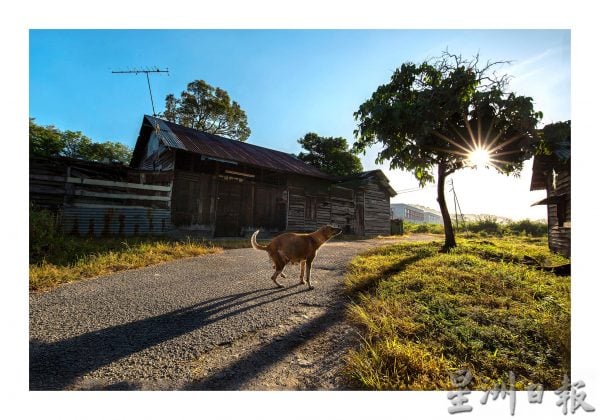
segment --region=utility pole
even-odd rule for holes
[[[451,192],[453,193],[454,197],[455,218],[456,225],[456,229],[457,233],[459,229],[458,218],[458,212],[460,212],[461,220],[462,218],[463,225],[465,225],[464,215],[463,214],[459,204],[458,199],[456,192],[454,188],[453,179],[450,179],[451,187]]]
[[[169,72],[168,67],[166,70],[162,70],[156,67],[152,69],[134,69],[130,70],[112,71],[113,74],[138,74],[143,73],[146,75],[150,96],[152,107],[153,112],[153,116],[156,117],[156,115],[151,88],[149,77],[149,73],[167,73],[169,76]]]

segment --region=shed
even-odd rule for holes
[[[570,258],[571,244],[571,177],[570,122],[556,124],[566,124],[568,129],[563,136],[549,143],[551,149],[549,155],[538,155],[534,157],[532,177],[530,191],[546,189],[547,193],[546,198],[531,205],[547,205],[548,231],[548,241],[550,249]]]
[[[291,154],[210,134],[146,115],[143,119],[130,166],[136,170],[173,172],[173,185],[170,206],[172,224],[180,230],[193,231],[199,235],[227,237],[246,236],[258,228],[273,233],[284,231],[311,231],[326,223],[338,224],[347,233],[362,235],[390,234],[389,199],[396,194],[381,170],[370,171],[347,177],[332,177],[307,164]]]

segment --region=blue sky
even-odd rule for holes
[[[30,47],[29,52],[29,115],[44,125],[52,124],[61,129],[79,130],[97,141],[113,140],[134,146],[143,114],[153,113],[144,75],[114,75],[112,70],[158,66],[170,69],[170,75],[152,75],[151,80],[156,111],[162,111],[167,93],[179,94],[191,80],[201,79],[227,90],[246,112],[251,130],[250,143],[293,153],[300,152],[297,140],[310,130],[325,136],[342,136],[352,142],[356,124],[352,115],[378,86],[388,82],[393,71],[405,61],[420,62],[445,50],[467,56],[479,53],[482,60],[511,60],[512,64],[503,66],[500,70],[514,76],[510,87],[518,93],[534,97],[536,108],[544,113],[543,123],[571,119],[570,88],[570,31],[565,30],[120,30],[31,30],[29,34]],[[545,208],[528,206],[545,195],[529,192],[530,163],[520,179],[498,175],[491,170],[466,170],[454,175],[454,181],[464,213],[487,213],[516,218],[545,218]],[[374,165],[375,148],[362,157],[364,169],[383,168],[396,190],[403,190],[417,185],[412,175]],[[422,204],[437,208],[434,189],[430,187],[421,191],[397,196],[391,201]]]

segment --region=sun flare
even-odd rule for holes
[[[478,167],[484,167],[490,164],[490,155],[489,151],[479,147],[472,150],[469,154],[469,161],[473,166]]]

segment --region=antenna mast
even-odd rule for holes
[[[147,80],[150,96],[152,107],[153,112],[153,116],[156,117],[156,115],[151,88],[149,77],[149,73],[167,73],[169,76],[169,72],[168,67],[166,70],[162,70],[156,67],[152,69],[134,69],[130,70],[112,71],[113,74],[134,74],[145,73]]]

